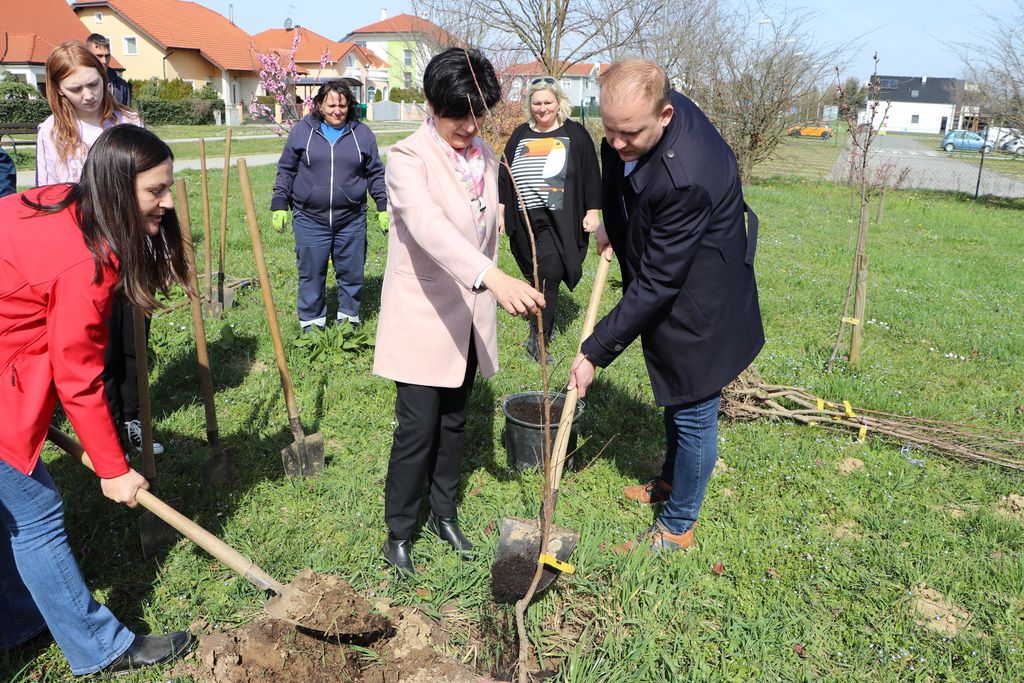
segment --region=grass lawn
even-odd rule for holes
[[[826,141],[816,138],[785,137],[774,152],[772,158],[754,167],[753,176],[761,178],[769,178],[775,176],[786,176],[817,180],[825,180],[843,149],[844,139],[834,138]]]
[[[1024,522],[1000,511],[1000,498],[1024,492],[1021,475],[957,462],[870,438],[862,446],[839,434],[783,423],[720,423],[720,469],[710,483],[695,548],[687,554],[615,556],[609,548],[651,524],[652,510],[624,503],[619,490],[656,473],[664,445],[661,412],[654,406],[638,343],[600,375],[587,399],[575,469],[566,473],[556,521],[583,533],[573,558],[578,573],[562,577],[527,614],[531,637],[564,682],[811,680],[1024,681]],[[273,286],[303,422],[326,436],[327,469],[313,481],[284,480],[278,450],[291,441],[259,289],[243,290],[223,321],[207,320],[222,440],[235,450],[239,481],[233,489],[219,492],[198,484],[199,465],[207,453],[188,308],[154,317],[152,391],[157,438],[169,449],[157,462],[161,495],[181,497],[188,513],[281,580],[289,580],[304,566],[341,575],[372,600],[420,605],[427,615],[446,615],[448,651],[488,671],[507,659],[509,610],[490,601],[489,574],[502,515],[533,516],[538,508],[538,476],[510,477],[505,468],[500,400],[510,393],[539,387],[539,371],[522,350],[527,324],[499,312],[500,373],[489,381],[477,380],[470,409],[460,520],[480,549],[479,561],[464,564],[426,533],[412,549],[421,571],[413,582],[398,581],[383,568],[383,483],[393,427],[394,386],[371,375],[372,353],[364,351],[333,364],[294,346],[296,281],[292,235],[269,230],[268,200],[274,167],[251,168]],[[1024,433],[1024,323],[1019,314],[1024,245],[1020,205],[977,203],[952,196],[904,190],[888,196],[885,225],[871,229],[867,326],[861,368],[824,372],[850,267],[850,190],[822,183],[772,180],[748,187],[747,198],[762,220],[757,270],[768,343],[756,363],[767,382],[804,386],[822,397],[899,413],[977,422]],[[155,558],[141,556],[137,513],[104,500],[92,475],[48,446],[43,455],[64,492],[70,539],[92,590],[132,627],[144,631],[239,624],[256,616],[263,597],[243,580],[184,540]],[[556,378],[564,378],[575,347],[596,262],[591,254],[577,291],[563,296],[553,348]],[[64,680],[71,675],[56,646],[43,642],[0,657],[0,680]],[[233,276],[256,277],[235,176],[232,195],[227,271]],[[363,318],[374,329],[387,240],[370,230]],[[816,159],[835,145],[796,139],[783,148]],[[198,173],[187,171],[193,226],[201,224]],[[604,311],[618,299],[621,285],[614,265]],[[161,671],[149,671],[125,680],[164,681]],[[864,464],[845,475],[837,466],[853,457]],[[501,265],[512,273],[514,264],[503,242]],[[219,216],[219,190],[211,198],[212,215]]]

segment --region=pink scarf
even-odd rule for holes
[[[470,146],[464,150],[458,152],[438,134],[433,116],[427,118],[428,128],[433,138],[438,144],[452,165],[453,169],[465,188],[471,200],[472,205],[475,211],[476,225],[479,239],[482,245],[485,236],[486,228],[483,217],[486,208],[482,198],[484,191],[484,181],[486,166],[482,140],[478,137],[474,137]]]

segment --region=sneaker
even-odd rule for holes
[[[655,478],[643,484],[625,487],[623,489],[623,496],[628,500],[638,502],[644,504],[661,504],[668,500],[672,490],[672,485],[659,478]]]
[[[358,315],[354,316],[350,316],[342,313],[337,313],[337,323],[342,324],[347,321],[353,329],[357,329],[361,326],[362,322]]]
[[[142,453],[142,432],[140,419],[126,421],[124,424],[128,441],[133,450],[138,453]],[[154,455],[160,455],[164,453],[164,446],[154,440],[152,445]]]
[[[694,535],[697,524],[684,533],[676,534],[669,531],[659,521],[640,534],[635,541],[628,541],[614,548],[616,554],[622,554],[630,552],[636,549],[644,549],[652,552],[671,551],[685,551],[695,545],[695,539]]]

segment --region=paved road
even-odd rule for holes
[[[978,181],[980,154],[966,154],[962,157],[952,156],[938,149],[930,149],[912,136],[888,135],[875,137],[869,159],[869,170],[876,173],[885,164],[892,164],[897,175],[903,167],[910,170],[904,187],[966,192],[973,195]],[[1007,197],[1024,197],[1024,180],[996,172],[985,166],[982,172],[980,194]],[[838,158],[829,175],[828,180],[841,181],[846,178],[849,166],[849,149]]]
[[[256,166],[277,164],[281,153],[262,153],[260,154],[232,155],[232,167],[237,169],[237,158],[245,158],[248,166]],[[17,183],[19,188],[35,186],[35,171],[30,169],[18,171]],[[175,159],[174,164],[175,171],[190,170],[200,170],[200,163],[199,159]],[[224,157],[207,157],[207,168],[211,171],[223,169]],[[391,145],[380,146],[379,150],[382,155],[387,154]]]

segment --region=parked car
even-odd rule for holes
[[[795,137],[818,137],[827,140],[833,136],[833,129],[828,123],[820,122],[806,122],[791,126],[786,130],[786,134]]]
[[[1007,140],[1001,145],[1000,149],[1005,152],[1015,154],[1019,156],[1024,156],[1024,139],[1017,137],[1019,138],[1012,138]]]
[[[963,130],[955,130],[949,132],[943,137],[940,148],[948,152],[956,150],[963,150],[980,151],[984,154],[991,152],[994,148],[994,143],[985,139],[985,137],[974,132]]]

